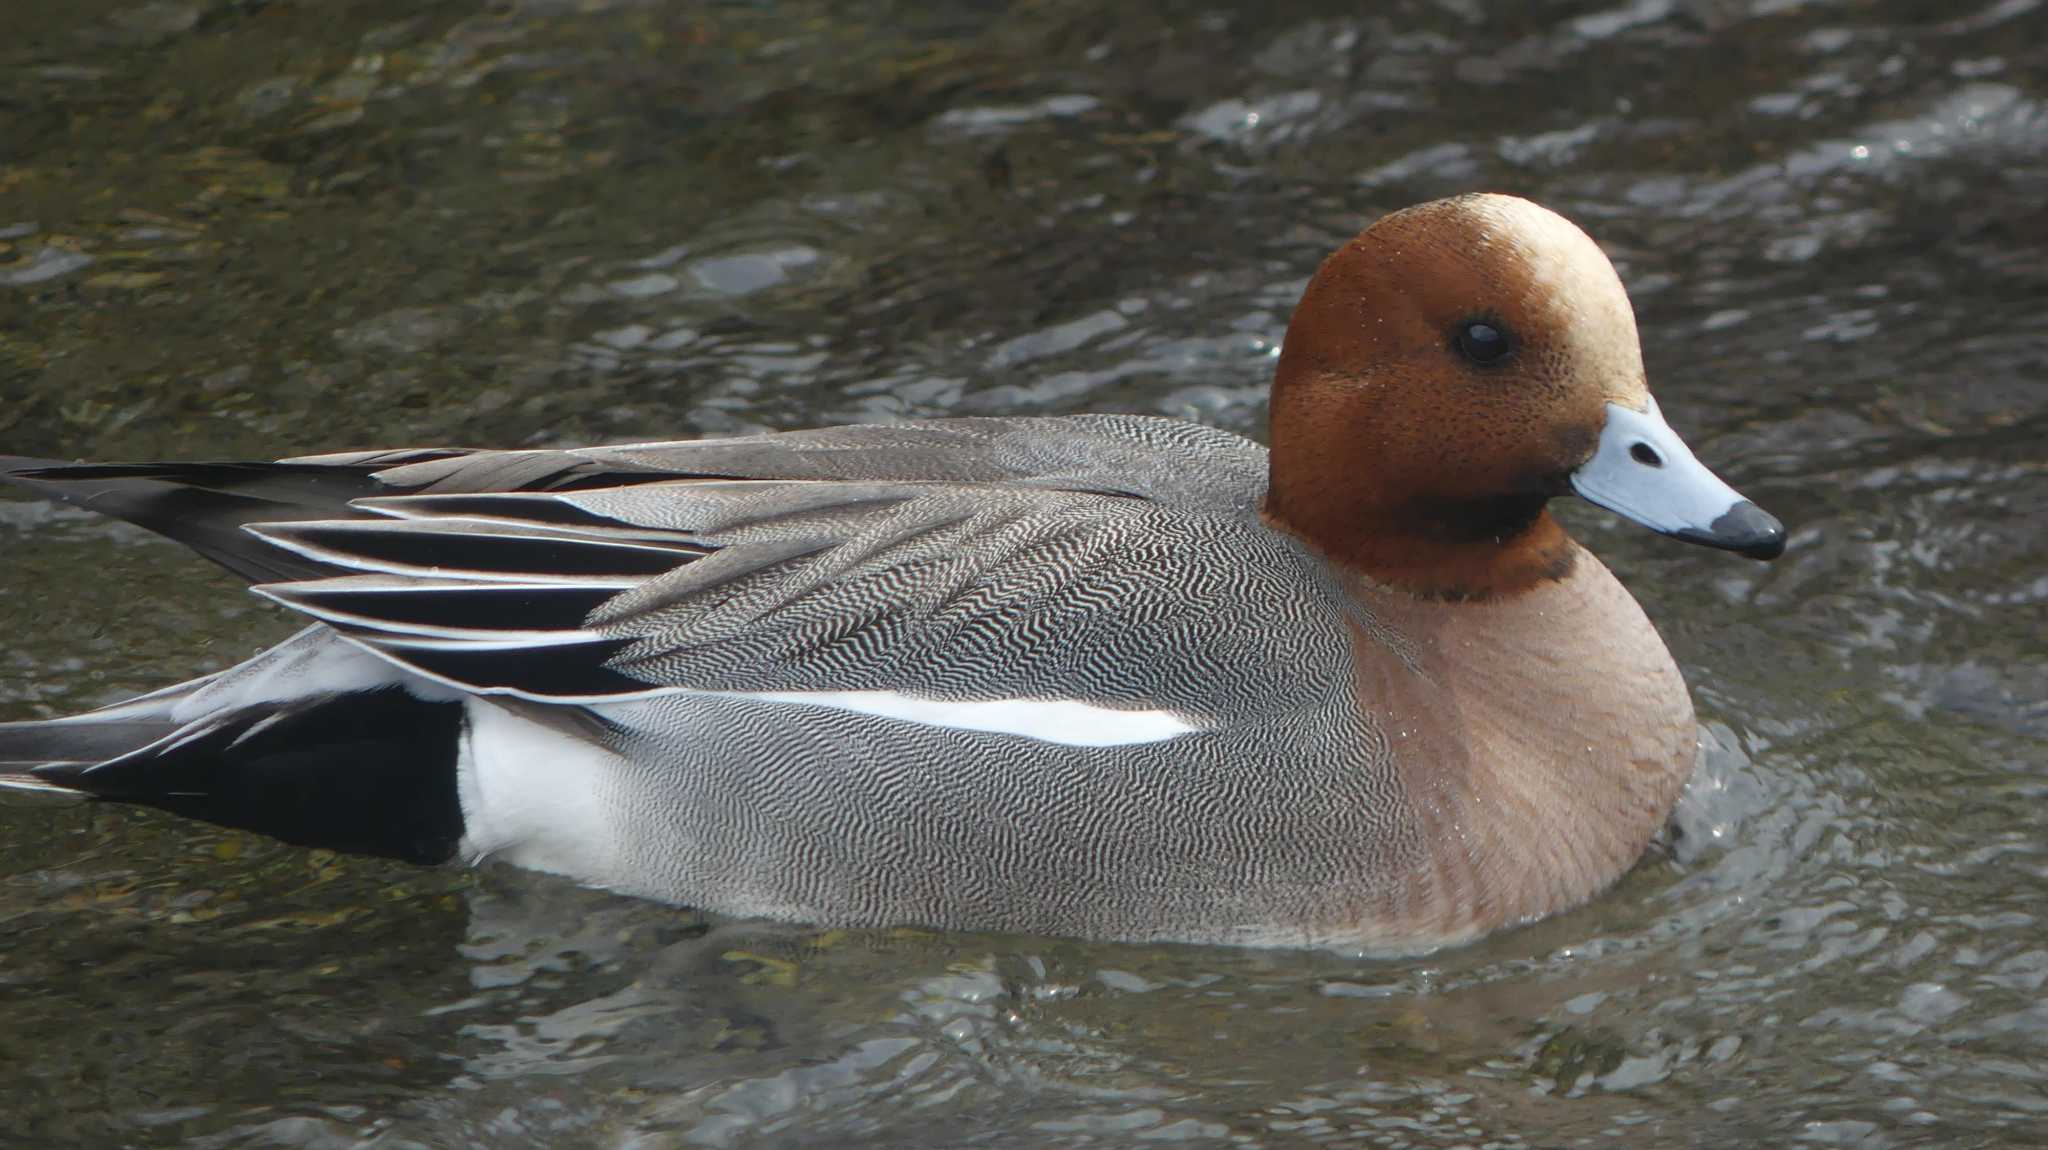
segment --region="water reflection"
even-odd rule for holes
[[[2048,569],[2048,349],[2046,38],[2038,0],[1914,3],[1283,4],[1241,9],[558,2],[391,7],[90,1],[14,10],[0,55],[0,445],[54,456],[269,455],[418,441],[555,445],[981,411],[1147,410],[1256,431],[1284,320],[1315,262],[1378,210],[1475,186],[1533,194],[1589,224],[1637,298],[1653,385],[1700,455],[1796,527],[1788,556],[1768,569],[1667,545],[1588,510],[1569,521],[1630,583],[1681,659],[1699,702],[1706,758],[1663,843],[1599,904],[1468,949],[1413,962],[716,923],[500,870],[473,876],[318,857],[137,811],[0,805],[0,1058],[0,1110],[40,1145],[352,1146],[1041,1145],[2034,1145],[2044,1128],[2045,676],[2039,652]],[[127,529],[28,502],[0,506],[0,713],[70,710],[219,666],[290,629],[223,579]]]

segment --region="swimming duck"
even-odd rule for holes
[[[1545,508],[1572,492],[1668,536],[1766,559],[1783,550],[1784,529],[1695,460],[1648,393],[1633,312],[1609,260],[1579,228],[1533,202],[1488,193],[1426,203],[1383,217],[1323,263],[1292,317],[1271,390],[1270,449],[1214,427],[1138,415],[957,419],[570,450],[397,450],[242,463],[68,465],[7,457],[0,471],[21,487],[144,525],[226,566],[311,626],[238,666],[83,715],[0,725],[0,784],[141,803],[302,843],[428,862],[496,858],[622,892],[737,915],[847,925],[892,924],[1120,939],[1416,953],[1586,902],[1634,863],[1675,802],[1697,756],[1695,716],[1679,670],[1637,603]]]

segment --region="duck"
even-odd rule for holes
[[[0,476],[31,494],[122,518],[190,547],[308,626],[237,666],[82,714],[0,723],[0,786],[144,805],[305,845],[431,864],[498,860],[617,892],[723,915],[847,927],[895,926],[1108,940],[1421,954],[1588,903],[1639,860],[1673,808],[1699,754],[1694,708],[1675,660],[1634,598],[1550,513],[1552,500],[1573,495],[1677,540],[1769,560],[1784,550],[1785,528],[1696,460],[1649,393],[1632,304],[1601,247],[1560,214],[1513,195],[1480,193],[1423,203],[1380,217],[1319,266],[1291,318],[1271,382],[1269,447],[1215,426],[1138,414],[958,418],[572,449],[363,451],[260,462],[73,463],[0,456]]]

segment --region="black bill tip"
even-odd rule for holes
[[[1787,533],[1780,521],[1748,500],[1742,500],[1732,506],[1705,529],[1685,528],[1673,533],[1676,537],[1698,544],[1735,552],[1754,559],[1769,560],[1779,557],[1785,549]]]

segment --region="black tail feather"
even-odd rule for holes
[[[444,862],[453,856],[464,830],[456,782],[456,762],[465,721],[461,702],[427,702],[397,687],[252,705],[200,722],[108,761],[82,762],[73,757],[83,738],[63,723],[12,724],[0,729],[0,758],[38,757],[46,764],[32,771],[34,779],[103,799],[142,804],[230,827],[252,830],[292,843],[424,863]]]
[[[180,725],[167,719],[127,719],[102,721],[79,720],[0,723],[0,771],[10,766],[24,768],[59,762],[96,763],[127,755],[176,732]]]
[[[36,493],[132,523],[181,543],[252,582],[308,579],[334,574],[331,567],[279,549],[240,530],[243,524],[327,518],[360,518],[368,514],[349,508],[350,500],[392,492],[372,478],[376,467],[277,463],[217,463],[77,464],[15,456],[0,456],[0,478]]]

